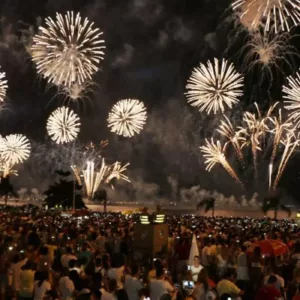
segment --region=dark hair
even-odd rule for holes
[[[273,284],[277,282],[277,277],[275,275],[271,275],[268,280],[268,284]]]
[[[164,273],[164,270],[162,266],[160,264],[156,269],[156,276],[157,278],[161,277]]]
[[[77,260],[73,259],[71,260],[70,260],[68,264],[69,266],[69,268],[74,268],[76,264]]]
[[[117,289],[116,295],[118,300],[130,300],[128,296],[126,291],[124,290],[126,289],[119,289],[118,291]]]
[[[67,246],[66,249],[67,254],[72,254],[72,248],[69,246]]]
[[[244,252],[247,250],[246,246],[244,245],[241,246],[241,251]]]
[[[137,274],[138,273],[140,269],[138,265],[137,264],[133,264],[131,268],[132,274],[133,276]]]
[[[207,273],[206,269],[203,269],[199,272],[197,280],[198,283],[202,283],[204,287],[205,292],[207,292],[209,287],[208,280],[208,271]]]
[[[38,287],[41,287],[42,284],[44,284],[42,283],[48,279],[48,272],[44,271],[40,273],[40,279],[38,283]]]
[[[96,290],[91,293],[99,300],[101,300],[102,294],[100,290]]]

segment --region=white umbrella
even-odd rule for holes
[[[194,258],[195,256],[199,256],[199,251],[197,243],[196,235],[194,233],[193,235],[192,244],[191,246],[189,258],[189,265],[193,265]]]

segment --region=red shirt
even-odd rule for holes
[[[255,299],[258,300],[275,300],[281,297],[280,291],[275,287],[271,285],[267,285],[263,287],[258,291],[258,292]]]

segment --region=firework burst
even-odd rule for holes
[[[245,71],[258,67],[262,70],[268,71],[272,80],[273,77],[273,68],[279,71],[283,70],[282,69],[282,65],[286,66],[291,70],[293,70],[293,57],[299,57],[297,50],[290,43],[291,34],[284,32],[276,35],[273,31],[267,32],[257,31],[250,33],[246,43],[242,48],[241,53],[244,62],[243,67]]]
[[[15,165],[24,161],[29,157],[31,149],[30,143],[28,139],[24,135],[18,134],[12,134],[5,137],[6,138],[1,138],[0,149],[1,160],[5,162],[6,169],[8,169],[8,165],[10,170],[14,164]]]
[[[224,168],[237,182],[243,186],[242,182],[241,181],[234,170],[228,162],[224,153],[225,147],[221,145],[220,141],[215,142],[213,138],[212,137],[210,141],[206,139],[206,145],[200,147],[202,154],[203,152],[203,156],[206,160],[205,163],[207,166],[206,168],[209,172],[215,165],[216,164],[221,164]]]
[[[3,102],[6,96],[6,92],[8,87],[6,78],[6,74],[4,72],[0,72],[0,102]]]
[[[300,143],[299,136],[296,136],[296,131],[291,121],[283,119],[281,109],[276,110],[278,103],[274,103],[263,116],[259,108],[255,103],[256,113],[245,112],[243,115],[242,126],[238,126],[236,131],[230,120],[226,117],[221,122],[217,130],[226,141],[223,146],[220,141],[215,142],[215,139],[206,140],[206,144],[200,148],[206,161],[207,169],[209,171],[217,164],[221,164],[228,173],[239,183],[243,186],[242,182],[246,184],[249,180],[249,168],[246,168],[246,164],[250,157],[251,157],[253,165],[255,184],[257,187],[258,179],[258,162],[263,164],[269,160],[267,173],[260,167],[261,175],[268,173],[268,181],[269,189],[276,190],[281,177],[290,159],[296,148]],[[238,159],[247,158],[242,161],[243,173],[239,176],[226,157],[232,153],[228,147],[230,143],[233,147]],[[249,147],[252,157],[247,152],[241,152],[246,151]]]
[[[124,180],[129,182],[129,178],[124,174],[129,164],[125,164],[123,167],[119,162],[117,162],[110,166],[106,164],[103,157],[100,167],[98,171],[96,171],[95,163],[88,160],[86,168],[83,172],[83,176],[86,190],[88,198],[91,199],[93,198],[95,193],[98,189],[101,184],[108,184],[115,178]]]
[[[146,108],[143,103],[138,100],[134,99],[126,99],[118,102],[113,106],[112,110],[109,114],[108,119],[108,127],[111,128],[111,131],[119,135],[126,137],[131,137],[140,132],[145,124],[147,119],[147,115]]]
[[[242,23],[244,23],[243,18],[247,18],[249,25],[248,27],[252,28],[255,30],[261,25],[263,25],[265,31],[269,31],[273,26],[276,33],[280,30],[283,31],[290,31],[291,24],[297,26],[300,22],[300,4],[298,0],[235,0],[232,5],[233,10],[241,10],[240,18]]]
[[[299,128],[300,126],[300,74],[298,71],[294,77],[291,76],[287,78],[288,84],[284,86],[283,87],[283,92],[284,104],[284,108],[289,111],[289,116],[297,128]]]
[[[75,16],[74,12],[67,12],[67,15],[56,14],[56,20],[49,18],[46,19],[46,28],[40,26],[40,33],[33,38],[33,44],[31,48],[32,56],[33,61],[36,63],[38,72],[50,83],[70,87],[74,84],[83,84],[86,80],[90,80],[93,74],[98,71],[100,63],[104,56],[104,40],[101,38],[103,33],[98,28],[94,28],[94,23],[91,23],[86,17],[83,21],[79,13]]]
[[[233,125],[229,119],[228,117],[224,116],[225,120],[221,120],[221,122],[218,129],[217,130],[223,137],[227,138],[228,142],[225,144],[225,148],[230,142],[232,144],[237,154],[237,155],[243,166],[245,165],[244,159],[242,151],[242,144],[247,140],[241,135],[241,131],[236,131]]]
[[[52,140],[56,142],[57,144],[66,143],[70,142],[76,139],[80,129],[80,121],[78,116],[71,110],[67,107],[60,107],[53,112],[50,116],[47,122],[47,129],[48,133]]]
[[[218,111],[224,112],[226,106],[230,108],[239,101],[237,97],[242,96],[243,92],[241,88],[243,87],[243,78],[240,74],[236,72],[234,66],[225,60],[219,61],[215,58],[213,64],[209,60],[206,65],[200,63],[200,66],[194,69],[190,78],[188,79],[186,97],[187,95],[187,102],[193,106],[198,108],[200,112],[206,111],[209,115],[212,111],[215,115]]]

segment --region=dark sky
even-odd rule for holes
[[[122,161],[131,161],[131,176],[141,176],[145,182],[153,182],[159,185],[163,194],[168,190],[167,177],[171,175],[178,179],[180,186],[198,185],[207,189],[215,189],[227,194],[238,193],[238,188],[221,168],[215,168],[210,174],[205,171],[199,148],[205,138],[213,134],[221,116],[207,117],[187,105],[184,95],[186,81],[193,67],[214,57],[231,59],[241,73],[245,71],[243,57],[240,53],[241,48],[247,39],[247,34],[241,31],[229,8],[229,1],[205,0],[29,0],[1,0],[0,5],[0,14],[2,18],[0,32],[0,64],[7,74],[9,82],[8,103],[0,116],[0,132],[5,135],[11,133],[23,133],[36,142],[43,143],[47,140],[45,126],[48,115],[63,102],[62,98],[56,95],[56,88],[47,88],[45,81],[38,77],[23,44],[24,35],[28,36],[29,25],[37,30],[38,17],[44,25],[44,18],[48,16],[55,17],[56,12],[64,13],[70,9],[87,17],[103,30],[107,48],[104,62],[101,71],[96,74],[94,78],[96,85],[90,101],[76,108],[82,120],[82,128],[79,138],[82,143],[109,138],[110,144],[108,155]],[[233,119],[256,100],[265,108],[274,101],[281,98],[281,87],[284,81],[284,76],[294,72],[278,63],[284,74],[273,68],[266,70],[256,68],[248,73],[246,80],[245,94],[240,105],[235,107],[229,114]],[[107,130],[106,121],[108,113],[114,103],[122,98],[137,98],[143,101],[148,108],[149,118],[144,130],[140,135],[129,140],[114,136]],[[296,173],[297,158],[287,177],[283,180],[286,185]],[[293,60],[292,64],[297,70],[299,63]],[[19,185],[25,175],[20,173]]]

